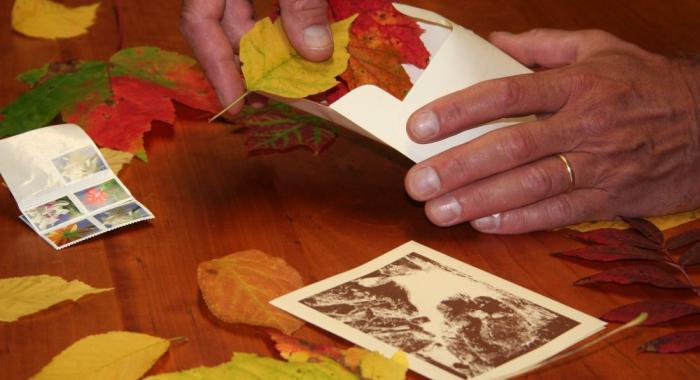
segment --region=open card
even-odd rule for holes
[[[110,169],[95,144],[79,126],[72,124],[64,124],[34,130],[0,141],[0,173],[13,195],[22,213],[20,218],[56,249],[61,249],[104,232],[140,221],[154,218],[153,214],[144,206],[135,200],[129,191]]]
[[[490,131],[528,118],[501,120],[464,131],[446,139],[428,144],[418,144],[411,141],[406,131],[406,122],[413,112],[433,100],[486,80],[532,72],[511,57],[474,33],[433,12],[410,6],[394,3],[397,10],[417,20],[425,31],[421,37],[431,55],[428,67],[424,71],[410,65],[403,65],[413,82],[413,87],[402,101],[374,85],[366,85],[353,89],[331,105],[327,105],[306,99],[295,100],[275,98],[298,108],[390,146],[417,163],[450,148],[478,137]]]
[[[417,243],[411,241],[361,266],[295,291],[271,301],[277,307],[363,347],[390,356],[400,349],[408,354],[410,369],[434,379],[485,378],[503,378],[533,366],[602,329],[606,324],[597,319]]]

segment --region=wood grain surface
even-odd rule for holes
[[[73,342],[90,334],[122,329],[164,337],[186,336],[190,341],[174,345],[150,373],[156,373],[224,362],[234,352],[274,353],[272,347],[255,328],[220,323],[206,310],[196,284],[196,267],[200,262],[252,247],[283,258],[302,273],[305,283],[314,282],[363,263],[411,239],[596,316],[620,304],[649,297],[684,297],[681,293],[640,286],[574,287],[572,282],[603,267],[551,257],[549,253],[576,247],[562,232],[545,232],[514,236],[481,235],[468,227],[438,228],[426,221],[421,206],[404,195],[403,178],[412,162],[387,148],[345,131],[329,149],[316,157],[306,151],[248,157],[243,148],[243,137],[225,124],[182,120],[172,127],[158,124],[146,139],[150,163],[134,162],[120,176],[135,196],[153,211],[157,218],[56,252],[17,219],[18,210],[7,188],[0,187],[0,278],[45,273],[83,281],[97,287],[114,287],[115,291],[86,298],[77,303],[64,303],[13,323],[0,323],[0,379],[25,379],[40,370],[56,354]],[[405,1],[407,2],[436,11],[484,36],[495,30],[522,31],[537,27],[605,29],[652,51],[668,55],[700,57],[700,2],[693,0],[477,0]],[[22,72],[57,59],[105,59],[124,46],[154,45],[192,55],[178,31],[179,1],[170,0],[102,0],[97,23],[85,37],[55,41],[31,39],[10,32],[11,0],[1,0],[0,11],[0,106],[8,103],[25,89],[14,77]],[[637,345],[676,328],[698,329],[699,316],[661,327],[635,330],[529,376],[533,378],[691,379],[700,377],[700,354],[666,355],[638,354]],[[306,326],[299,333],[299,337],[323,343],[348,344],[317,328]],[[270,1],[258,1],[259,15],[270,11]],[[61,1],[70,5],[86,4],[95,0]],[[700,226],[698,222],[671,231]]]

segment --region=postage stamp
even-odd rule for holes
[[[89,220],[85,219],[79,221],[57,229],[43,235],[58,248],[60,248],[64,246],[90,237],[101,232],[101,230]]]
[[[64,196],[55,200],[33,208],[24,212],[28,220],[39,230],[45,230],[61,224],[77,217],[82,214],[68,196]]]
[[[62,176],[65,182],[70,183],[81,179],[93,174],[107,169],[107,167],[96,150],[93,146],[87,146],[65,154],[53,159],[52,162],[54,166]]]
[[[74,194],[88,211],[94,211],[124,200],[129,198],[129,194],[120,184],[117,180],[112,179]]]
[[[138,221],[153,218],[152,214],[141,205],[135,202],[131,202],[126,204],[107,210],[95,215],[95,218],[107,228],[115,228]]]

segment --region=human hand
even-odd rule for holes
[[[204,70],[207,77],[215,89],[222,105],[228,105],[245,92],[245,86],[241,77],[237,56],[239,39],[254,25],[252,3],[247,0],[184,0],[181,15],[181,30]],[[334,50],[327,14],[327,0],[280,0],[281,17],[285,31],[293,47],[305,58],[314,61],[322,61],[328,59]],[[228,112],[234,114],[241,110],[242,104],[237,104]]]
[[[700,70],[697,65],[652,54],[602,31],[589,30],[572,32],[539,29],[521,34],[495,33],[490,38],[493,43],[527,66],[540,66],[548,69],[531,74],[486,81],[434,101],[412,115],[406,128],[415,142],[431,142],[499,118],[537,114],[537,120],[499,129],[415,165],[406,176],[405,186],[410,196],[425,203],[426,215],[434,223],[443,227],[468,221],[481,232],[507,234],[554,228],[586,221],[611,219],[617,216],[636,217],[668,214],[700,207]],[[563,160],[557,154],[564,154],[574,174],[573,185]]]

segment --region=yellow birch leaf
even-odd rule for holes
[[[102,334],[88,336],[74,343],[52,359],[40,372],[31,378],[31,380],[42,380],[46,379],[55,380],[92,379],[135,380],[141,378],[167,350],[170,344],[168,340],[144,334],[120,331],[115,331]]]
[[[352,16],[344,20],[332,24],[331,29],[334,41],[334,51],[332,57],[322,62],[314,62],[306,60],[296,52],[287,38],[282,26],[281,17],[273,23],[268,17],[258,21],[252,29],[240,39],[240,58],[248,91],[258,91],[289,98],[302,98],[325,91],[333,87],[338,83],[335,78],[346,70],[349,57],[347,46],[349,42],[349,29],[356,16]]]
[[[32,37],[50,39],[74,37],[86,33],[88,28],[94,24],[96,13],[99,3],[71,8],[50,0],[16,0],[12,12],[12,27],[19,33]]]
[[[85,295],[103,292],[112,289],[96,289],[76,279],[68,282],[60,277],[47,275],[29,276],[0,279],[0,321],[7,322],[12,322],[23,316],[28,315],[47,308],[55,304],[68,300],[76,301]]]
[[[344,355],[345,365],[351,369],[359,368],[362,379],[377,380],[404,380],[408,369],[408,357],[404,352],[398,351],[389,359],[378,353],[369,351],[357,347],[353,347],[344,351]]]
[[[198,266],[197,278],[204,300],[212,314],[223,321],[231,323],[240,323],[257,326],[272,327],[289,334],[303,326],[304,322],[269,304],[271,300],[303,286],[302,278],[297,271],[280,258],[270,256],[259,250],[247,250],[202,263]]]
[[[110,168],[115,174],[119,174],[123,167],[131,162],[134,156],[133,153],[123,151],[115,150],[108,148],[100,148],[100,151],[104,157],[107,163]]]
[[[700,219],[700,209],[670,215],[649,217],[645,218],[652,223],[658,228],[663,231],[670,229],[695,220]],[[602,228],[626,229],[630,226],[623,221],[600,221],[598,222],[592,222],[582,223],[566,227],[566,228],[581,232],[586,232]]]

